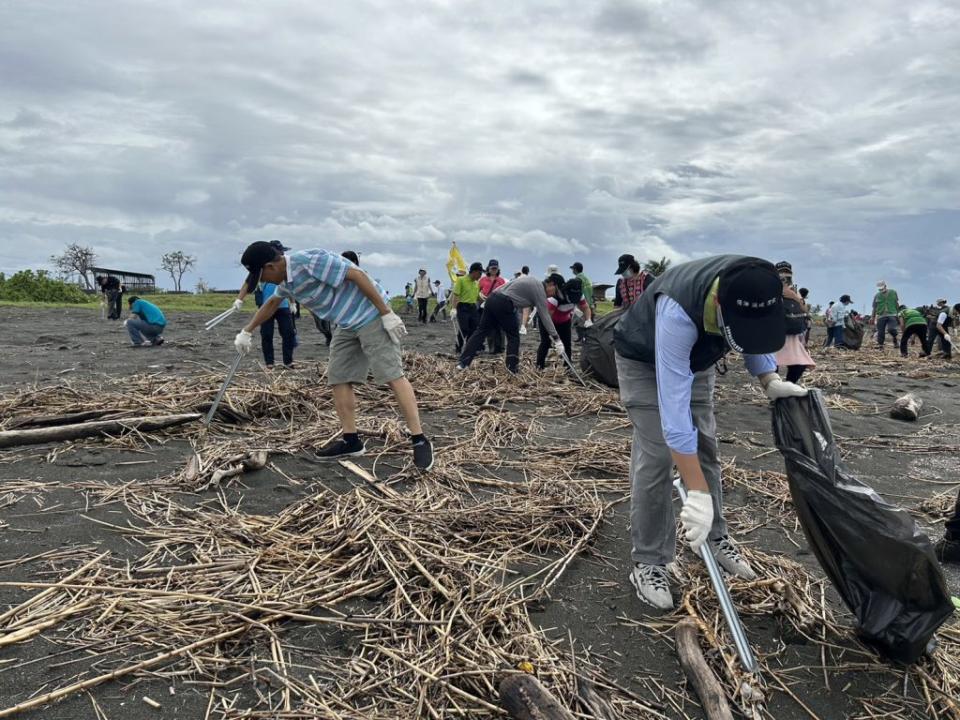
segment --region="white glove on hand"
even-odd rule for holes
[[[709,493],[701,491],[688,491],[687,498],[682,507],[680,517],[684,534],[694,552],[699,552],[701,546],[706,540],[713,522],[714,512],[712,498]]]
[[[948,334],[944,334],[943,336],[944,340],[948,343],[952,343],[951,338],[952,337]]]
[[[457,310],[456,308],[452,308],[449,312],[449,316],[451,320],[456,320],[457,316]]]
[[[401,318],[392,311],[380,317],[384,328],[394,343],[399,345],[403,337],[408,333]]]
[[[562,342],[559,338],[554,338],[552,345],[554,350],[556,354],[563,356],[566,354],[564,346]]]
[[[235,349],[242,354],[246,354],[252,350],[252,334],[244,329],[242,329],[237,335],[235,339]]]
[[[521,335],[525,335],[527,334],[527,330],[526,326],[521,324],[520,328],[519,329],[519,334]]]
[[[589,319],[584,322],[584,328],[591,328],[594,324],[592,320]]]
[[[242,309],[243,301],[238,298],[233,301],[232,305],[232,309],[235,311],[239,311]]]
[[[770,400],[774,400],[791,397],[802,397],[808,395],[808,389],[791,382],[787,382],[775,376],[765,387],[765,393]]]

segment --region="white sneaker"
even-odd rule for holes
[[[722,568],[730,574],[749,581],[757,578],[756,574],[729,538],[725,536],[719,540],[710,540],[709,543],[715,557]]]
[[[637,563],[632,570],[629,577],[631,583],[635,589],[639,598],[643,601],[661,610],[672,610],[674,606],[668,579],[667,571],[665,566]]]

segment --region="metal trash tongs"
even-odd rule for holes
[[[205,326],[205,330],[208,331],[212,329],[229,318],[236,310],[232,307],[206,322]]]
[[[221,387],[218,392],[208,413],[203,422],[205,426],[209,426],[223,397],[235,374],[243,358],[243,353],[237,352],[236,356]]]
[[[576,369],[571,360],[567,355],[565,351],[559,349],[558,353],[562,358],[565,363],[580,383],[585,387],[589,387],[588,385],[580,374]]]
[[[733,637],[738,655],[745,670],[750,673],[755,673],[758,666],[745,632],[722,575],[721,570],[706,541],[700,548],[700,555],[706,565],[709,576],[719,600],[722,611],[728,627]],[[680,477],[674,479],[674,485],[682,501],[686,502],[687,494]]]

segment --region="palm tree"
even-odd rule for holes
[[[671,261],[664,256],[659,260],[648,260],[644,265],[644,271],[653,276],[658,276],[664,273],[671,266]]]

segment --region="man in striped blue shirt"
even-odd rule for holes
[[[433,466],[432,445],[423,433],[415,393],[403,370],[401,341],[406,332],[402,320],[389,308],[384,291],[351,261],[337,254],[323,250],[305,250],[283,255],[267,242],[254,242],[245,251],[240,261],[249,272],[246,283],[249,292],[260,282],[278,283],[277,292],[266,301],[250,322],[236,337],[235,346],[240,353],[249,352],[252,346],[252,331],[271,318],[283,299],[293,299],[309,309],[314,315],[336,325],[330,347],[327,380],[333,391],[335,407],[342,426],[342,436],[318,452],[322,459],[336,459],[364,454],[365,447],[357,432],[355,384],[364,383],[371,370],[376,382],[389,385],[405,418],[412,437],[415,466],[425,471]]]

